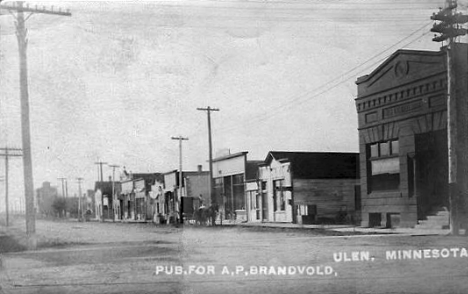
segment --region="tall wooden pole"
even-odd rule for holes
[[[82,194],[81,185],[83,178],[79,177],[77,180],[79,188],[78,201],[78,221],[82,221],[83,220],[82,213],[83,215],[82,202]]]
[[[5,203],[6,223],[6,227],[10,226],[9,225],[9,198],[8,200],[9,192],[9,167],[8,150],[9,149],[5,148]]]
[[[179,209],[179,220],[182,221],[182,210],[180,206],[181,205],[182,197],[183,176],[182,163],[182,141],[184,140],[188,140],[188,138],[185,138],[181,136],[177,137],[171,137],[172,140],[178,140],[179,142],[179,177],[178,194],[178,199],[176,204]]]
[[[119,167],[118,165],[110,165],[108,166],[112,168],[112,194],[113,212],[113,222],[115,222],[116,206],[117,206],[116,203],[117,201],[115,195],[115,169]]]
[[[28,248],[33,251],[36,247],[37,243],[35,232],[35,220],[34,201],[33,174],[31,150],[29,107],[28,82],[27,59],[27,47],[28,43],[24,15],[22,8],[23,4],[22,2],[18,2],[18,9],[16,26],[17,32],[17,38],[19,49],[20,73],[20,89],[21,111],[21,121],[22,137],[23,157],[24,183],[26,218],[26,231],[28,238]]]
[[[208,125],[208,129],[209,151],[209,178],[210,182],[209,197],[211,201],[211,204],[217,204],[217,200],[214,192],[213,173],[213,166],[212,159],[213,161],[212,150],[212,144],[211,123],[211,112],[214,111],[219,111],[219,109],[208,106],[207,108],[197,108],[197,110],[206,111],[207,113]]]
[[[28,249],[33,250],[37,248],[37,242],[35,232],[35,219],[34,196],[33,173],[32,164],[30,130],[29,107],[28,84],[27,61],[27,47],[28,43],[27,36],[27,31],[25,27],[25,21],[24,12],[30,12],[28,18],[34,13],[62,15],[67,16],[71,15],[68,11],[66,12],[45,9],[31,8],[28,6],[24,7],[22,1],[17,2],[9,2],[6,4],[1,4],[0,8],[12,11],[17,11],[16,20],[16,32],[19,50],[20,80],[21,119],[23,158],[25,203],[26,223],[26,232],[28,239]]]
[[[448,86],[447,97],[448,141],[448,146],[449,192],[450,214],[450,231],[452,235],[458,235],[460,227],[458,211],[458,196],[457,173],[457,132],[458,134],[457,125],[457,109],[456,84],[453,60],[455,55],[456,46],[453,38],[451,38],[447,47],[447,70]]]
[[[103,171],[102,166],[105,164],[107,164],[107,162],[106,162],[99,161],[94,163],[99,166],[99,171],[100,173],[98,174],[100,178],[99,179],[100,182],[102,183],[103,181]],[[101,221],[104,222],[104,193],[101,193]],[[101,192],[103,192],[103,189],[101,185]],[[104,185],[103,184],[99,184],[102,185]]]

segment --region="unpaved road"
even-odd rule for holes
[[[0,283],[3,293],[468,293],[468,256],[464,255],[468,241],[463,237],[421,236],[416,237],[400,236],[321,236],[310,231],[229,227],[190,227],[178,228],[136,224],[88,223],[37,221],[37,231],[41,240],[57,246],[46,248],[33,252],[12,252],[1,255]],[[420,259],[398,259],[398,253],[393,250],[424,250]],[[387,254],[396,258],[387,260]]]

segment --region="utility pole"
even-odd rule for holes
[[[209,178],[210,182],[209,197],[211,201],[211,204],[217,204],[217,200],[215,196],[213,186],[214,188],[213,181],[213,174],[212,159],[213,161],[212,154],[212,145],[211,124],[211,112],[214,111],[219,111],[219,109],[208,106],[207,108],[197,108],[197,110],[202,111],[207,111],[208,127],[209,151]]]
[[[16,148],[10,148],[4,147],[6,148],[0,148],[0,151],[4,151],[3,152],[0,156],[3,156],[5,159],[5,199],[6,227],[10,226],[9,225],[9,157],[19,157],[23,155],[16,153],[11,153],[8,151],[19,152],[17,151],[22,151],[22,149]]]
[[[81,200],[82,196],[81,192],[82,192],[81,188],[81,184],[83,180],[83,178],[82,177],[78,177],[77,180],[79,188],[78,199],[78,221],[82,221],[82,202]]]
[[[64,181],[66,181],[66,178],[62,177],[56,179],[61,180],[62,184],[62,197],[65,198],[65,192]],[[64,210],[65,218],[67,217],[67,209],[65,208]],[[64,206],[66,207],[66,205]]]
[[[68,198],[68,182],[69,181],[65,180],[65,197]]]
[[[95,164],[99,166],[99,173],[100,171],[99,177],[99,181],[102,182],[103,182],[103,170],[102,166],[107,164],[107,162],[97,161],[99,162],[95,162]]]
[[[183,179],[182,160],[182,141],[187,140],[189,139],[181,136],[178,137],[171,137],[172,140],[178,140],[179,142],[179,184],[178,191],[179,196],[176,205],[179,209],[179,220],[182,221],[182,209],[180,206],[182,199],[182,193]]]
[[[106,164],[108,163],[106,162],[99,161],[94,163],[97,165],[98,165],[99,173],[99,182],[103,183],[103,171],[102,167],[105,163]],[[104,198],[104,194],[102,192],[101,194],[101,222],[104,222],[104,201],[103,203]]]
[[[65,195],[65,184],[64,184],[66,180],[66,178],[62,177],[56,179],[61,180],[62,186],[62,196],[63,198],[67,197]]]
[[[461,106],[459,101],[461,97],[457,97],[457,79],[455,59],[457,55],[456,51],[457,47],[455,42],[455,38],[466,34],[467,30],[459,27],[459,24],[468,22],[468,16],[461,14],[453,13],[457,6],[457,0],[446,0],[446,7],[431,16],[431,20],[440,21],[434,25],[431,31],[441,34],[433,38],[433,41],[440,42],[448,40],[447,51],[447,122],[448,144],[448,178],[449,192],[450,214],[450,231],[452,235],[459,235],[460,224],[461,220],[460,197],[460,188],[458,179],[463,175],[459,174],[458,157],[462,158],[459,153],[464,152],[463,148],[459,148],[461,142],[458,140],[460,134],[458,128],[457,108]]]
[[[30,128],[29,108],[28,85],[27,62],[27,47],[28,43],[27,36],[27,30],[25,26],[25,22],[31,15],[35,13],[56,15],[71,16],[69,11],[63,12],[61,9],[57,10],[36,7],[30,8],[28,4],[24,8],[23,1],[18,1],[15,5],[13,1],[6,4],[1,4],[0,8],[8,10],[16,19],[16,32],[19,50],[20,70],[20,86],[21,108],[21,119],[22,139],[23,157],[24,183],[26,214],[26,232],[28,239],[28,248],[35,251],[37,244],[35,229],[34,189],[31,149]],[[25,18],[24,13],[29,11],[29,15]],[[17,11],[16,16],[13,15],[12,11]]]
[[[108,166],[112,168],[112,193],[113,211],[113,222],[115,222],[115,216],[116,204],[115,189],[115,169],[121,167],[118,165],[110,165]]]

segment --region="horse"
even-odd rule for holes
[[[194,215],[195,225],[204,225],[206,226],[208,221],[211,220],[211,225],[214,226],[216,225],[215,221],[218,212],[217,205],[211,205],[208,207],[202,206],[194,212]]]

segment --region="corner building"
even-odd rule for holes
[[[442,47],[441,51],[398,50],[371,73],[357,79],[358,95],[355,100],[358,118],[360,153],[360,170],[362,201],[362,226],[394,227],[413,227],[430,216],[449,209],[448,188],[447,92],[447,62],[446,49]],[[460,99],[466,100],[467,94],[466,78],[468,53],[466,44],[457,44],[457,53],[455,57],[456,71],[459,77],[456,86]]]

